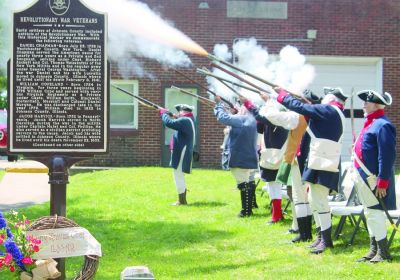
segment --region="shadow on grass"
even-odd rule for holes
[[[265,260],[258,260],[256,261],[251,261],[243,263],[237,264],[228,264],[224,265],[224,264],[219,265],[215,265],[211,264],[208,266],[201,267],[197,267],[185,270],[184,275],[195,275],[199,273],[205,274],[210,273],[212,273],[229,270],[233,270],[241,268],[249,268],[260,264],[265,263]]]
[[[92,169],[75,169],[71,168],[70,170],[69,168],[69,175],[72,176],[80,174],[88,173],[92,173],[96,171]]]
[[[198,202],[190,203],[186,206],[189,207],[220,207],[228,205],[226,204],[228,203],[224,203],[215,201],[196,201]]]
[[[228,231],[208,229],[202,224],[171,221],[159,221],[155,220],[151,221],[142,220],[136,221],[133,216],[119,217],[112,216],[104,217],[105,213],[100,213],[88,216],[86,212],[70,208],[69,217],[81,226],[87,229],[102,245],[104,254],[116,254],[117,251],[121,254],[128,254],[132,252],[144,251],[158,253],[193,246],[193,244],[208,242],[212,240],[216,240],[229,238],[233,234]],[[48,203],[47,206],[24,209],[24,213],[31,219],[35,219],[39,217],[48,215]]]

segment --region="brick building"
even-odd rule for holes
[[[282,47],[289,44],[298,48],[302,54],[306,55],[307,61],[315,66],[317,75],[311,87],[315,92],[321,92],[323,86],[340,86],[349,94],[353,87],[355,91],[368,88],[392,93],[394,100],[393,105],[387,109],[387,113],[396,126],[400,127],[399,107],[400,69],[400,2],[396,0],[330,0],[247,1],[223,0],[145,0],[147,4],[167,19],[174,22],[176,28],[182,31],[210,52],[216,43],[223,43],[229,46],[239,38],[255,37],[259,43],[267,47],[270,54],[277,54]],[[168,165],[169,153],[167,146],[169,132],[164,131],[157,113],[134,103],[130,98],[119,96],[112,90],[111,107],[111,127],[110,152],[106,155],[96,156],[93,160],[83,163],[89,165],[121,166],[156,165]],[[171,84],[194,90],[202,96],[208,96],[205,92],[170,70],[153,61],[143,60],[145,68],[156,75],[156,79],[130,77],[124,81],[119,75],[115,65],[112,65],[112,80],[146,98],[167,107],[175,101],[188,101],[167,93]],[[200,161],[197,165],[203,167],[219,167],[223,126],[217,123],[212,111],[198,103],[198,135],[197,147],[201,155]],[[190,55],[193,63],[197,66],[208,66],[209,62],[206,58]],[[206,84],[204,78],[195,73],[195,66],[185,71],[191,77]],[[355,98],[355,107],[361,109],[361,102]],[[359,129],[363,118],[359,118],[356,123]],[[351,140],[348,124],[347,141]]]

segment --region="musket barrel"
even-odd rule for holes
[[[216,57],[210,54],[207,57],[212,60],[215,60],[211,62],[212,66],[216,67],[224,71],[223,69],[227,70],[216,63],[214,61],[218,61],[220,63],[238,71],[248,76],[268,85],[273,88],[278,87],[278,85],[266,80],[259,77],[249,72],[234,65]],[[308,100],[301,96],[292,92],[285,90],[287,92],[294,97],[300,99],[306,103],[310,103]],[[262,88],[261,91],[265,91]],[[245,81],[244,81],[244,82],[248,83]]]
[[[197,72],[200,74],[207,76],[213,77],[219,80],[224,81],[233,85],[236,86],[243,88],[256,93],[259,93],[260,91],[254,88],[243,85],[244,84],[237,83],[228,79],[221,77],[212,73],[207,69],[208,70],[200,69],[198,67]]]
[[[171,88],[177,90],[190,96],[192,96],[196,98],[201,102],[208,105],[209,106],[213,108],[215,103],[215,101],[213,101],[204,97],[198,95],[185,90],[175,86],[171,86]]]
[[[190,81],[194,83],[205,90],[209,92],[213,95],[214,95],[215,97],[216,93],[209,89],[205,86],[204,86],[200,83],[192,79],[182,72],[174,68],[174,71],[181,75]]]
[[[159,109],[164,108],[142,97],[135,95],[132,93],[120,87],[113,84],[111,84],[111,86],[125,93],[126,94],[131,96],[135,98],[143,104],[145,104],[150,107],[158,110]],[[170,116],[174,116],[175,115],[171,112],[169,111],[165,112]]]
[[[259,91],[261,91],[263,92],[267,90],[265,90],[257,85],[251,82],[237,74],[230,71],[219,65],[212,62],[212,66],[221,70],[235,78],[241,81],[246,83]]]
[[[216,95],[218,94],[211,90],[199,83],[195,81],[180,71],[179,71],[176,69],[174,69],[177,73],[181,75],[190,81],[191,81],[207,91],[214,96],[218,96]],[[229,107],[234,108],[234,105],[229,101],[221,97],[221,98]]]
[[[217,61],[220,63],[232,68],[243,73],[244,74],[262,82],[272,87],[276,87],[277,85],[270,82],[255,75],[249,72],[234,65],[221,59],[220,59],[213,55],[209,54],[207,57],[212,60]]]

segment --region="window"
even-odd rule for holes
[[[130,129],[138,129],[138,104],[137,100],[133,97],[111,86],[110,99],[110,124],[111,128]],[[138,81],[134,80],[112,80],[111,83],[134,94],[134,95],[138,95]]]

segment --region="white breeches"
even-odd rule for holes
[[[266,182],[267,190],[268,188],[268,193],[270,197],[271,200],[278,199],[282,199],[282,184],[279,182]]]
[[[250,171],[249,178],[249,182],[254,181],[255,181],[255,176],[258,170],[256,169],[251,169]]]
[[[378,241],[386,237],[387,233],[386,222],[386,217],[383,210],[367,208],[379,204],[378,200],[371,190],[361,177],[358,171],[353,168],[351,171],[352,178],[360,201],[364,207],[364,212],[367,220],[367,224],[369,235],[374,238]]]
[[[186,146],[185,146],[182,151],[181,156],[178,167],[176,167],[178,168],[173,170],[173,174],[176,187],[178,194],[180,194],[184,193],[186,189],[185,176],[183,170],[182,172],[182,167],[183,159],[185,154]]]
[[[249,169],[235,168],[231,168],[231,172],[235,179],[237,183],[238,184],[242,184],[240,183],[254,181],[254,177],[255,171],[254,169]]]
[[[321,227],[321,232],[331,227],[331,217],[330,208],[328,202],[328,198],[329,190],[328,188],[318,184],[313,184],[306,182],[310,184],[309,200],[311,205],[311,209],[315,219],[317,226]]]
[[[349,171],[351,172],[351,177],[354,183],[360,202],[366,207],[370,207],[379,204],[378,200],[371,190],[365,183],[359,173],[355,168],[353,168]]]
[[[296,214],[297,217],[300,218],[305,217],[311,215],[311,211],[310,206],[308,201],[308,197],[307,188],[308,184],[303,184],[300,172],[299,167],[297,164],[293,164],[292,167],[291,171],[292,183],[292,188],[293,202]]]
[[[364,206],[364,211],[367,221],[367,225],[370,237],[376,237],[374,238],[378,241],[383,239],[387,236],[386,217],[383,210],[376,209],[372,209],[365,207]]]

